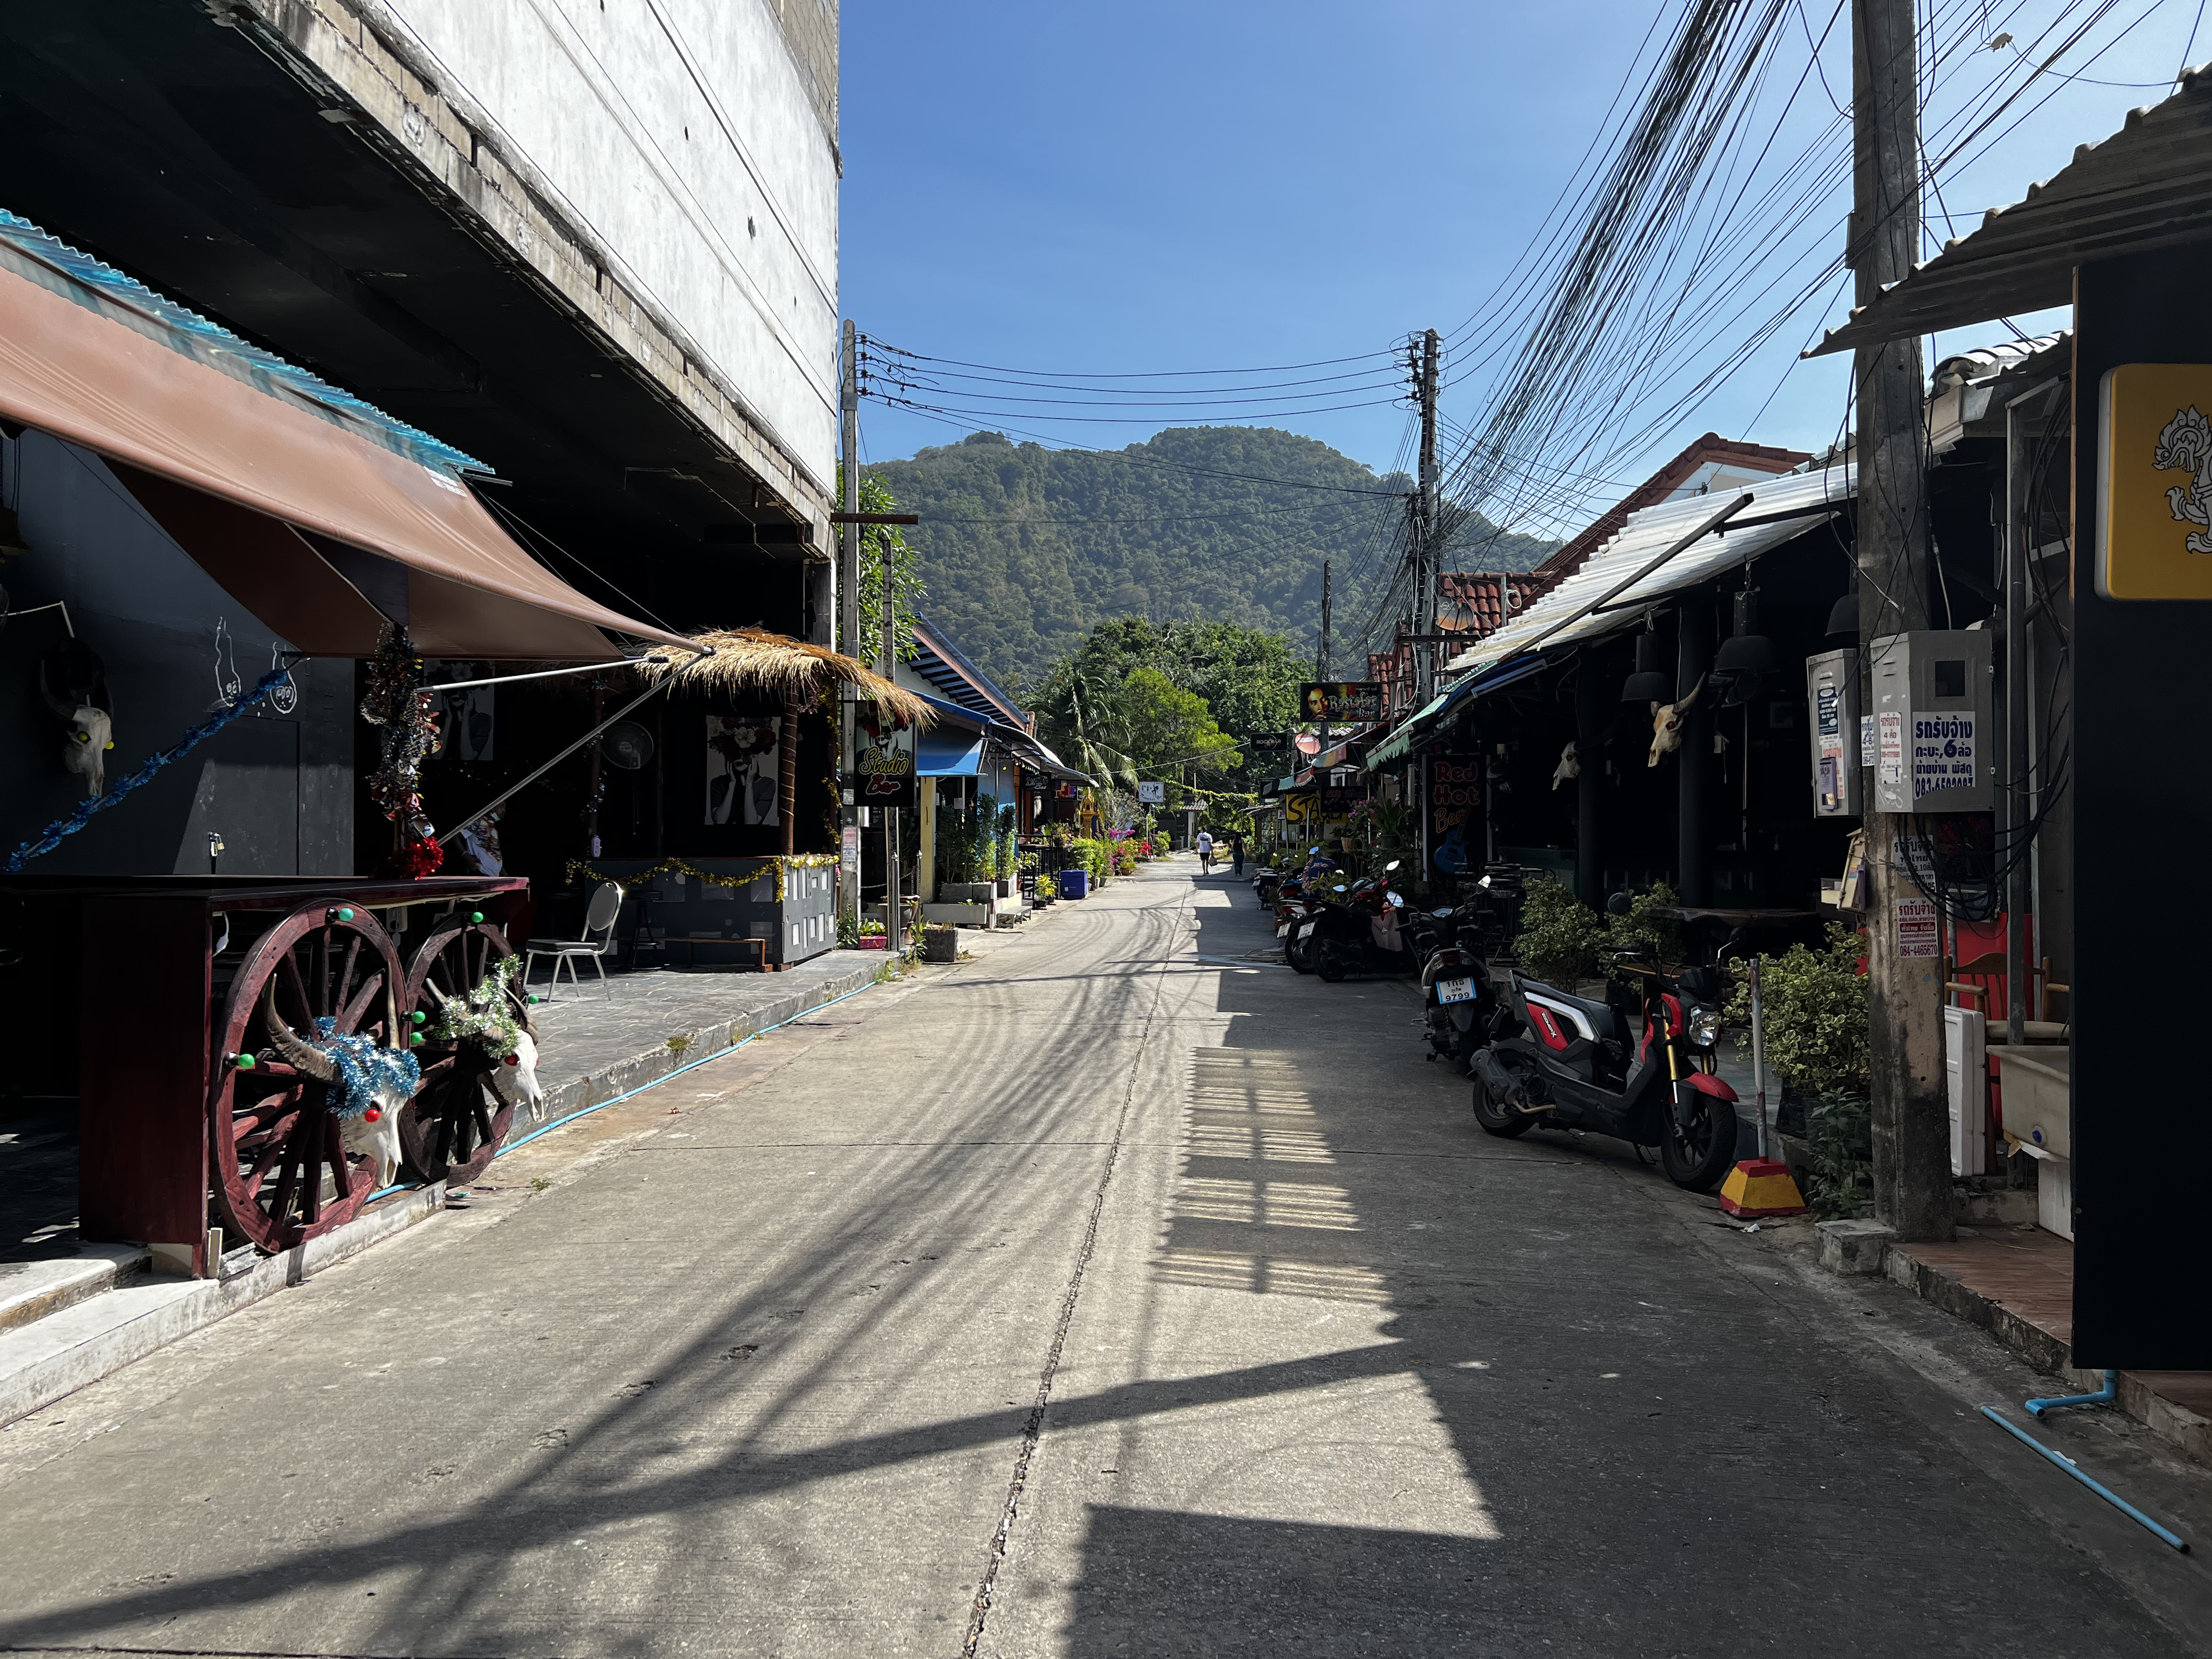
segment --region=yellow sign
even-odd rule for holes
[[[1318,798],[1312,794],[1295,794],[1284,798],[1285,817],[1287,823],[1303,825],[1310,822]]]
[[[2094,568],[2096,592],[2109,599],[2212,599],[2212,364],[2136,364],[2118,365],[2106,374],[2100,390],[2099,470],[2101,505]]]

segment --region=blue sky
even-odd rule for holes
[[[1218,0],[1080,8],[979,0],[937,6],[846,0],[843,9],[842,279],[846,313],[876,338],[929,356],[1031,368],[1112,374],[1304,362],[1389,349],[1412,330],[1461,325],[1520,254],[1596,133],[1651,24],[1651,6],[1595,0],[1528,4]],[[2027,115],[2018,129],[1942,175],[1944,201],[1966,229],[1983,208],[2009,201],[2163,90],[2094,82],[2167,82],[2203,9],[2193,0],[2118,5],[2058,67],[2087,78],[2043,77],[2001,123]],[[1655,459],[1705,428],[1810,449],[1833,439],[1843,415],[1843,374],[1833,360],[1789,368],[1819,307],[1648,447]],[[2027,42],[2055,18],[2097,11],[2085,0],[1926,0],[1973,48],[1931,119],[1964,107],[2018,47],[1982,46],[2001,32]],[[1407,415],[1387,404],[1272,419],[1382,468],[1400,447]],[[889,459],[991,421],[946,425],[872,403],[864,410],[866,454]],[[1149,436],[1152,424],[1044,425],[1030,429],[1060,441],[1111,447]],[[1784,59],[1795,82],[1834,0],[1805,0]],[[1802,138],[1833,113],[1814,76],[1784,132]],[[1836,28],[1820,59],[1830,86],[1849,88],[1844,29]],[[1474,417],[1478,386],[1469,381],[1446,394],[1447,420]],[[1939,353],[2004,335],[1995,327],[1937,341]],[[2212,24],[2191,55],[2212,58]]]

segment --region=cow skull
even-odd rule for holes
[[[526,1109],[533,1124],[544,1119],[547,1098],[537,1073],[538,1055],[533,1037],[526,1030],[519,1036],[514,1050],[490,1073],[494,1088],[503,1100]]]
[[[366,1102],[344,1097],[339,1068],[331,1054],[297,1036],[277,1014],[273,976],[264,994],[264,1018],[270,1039],[278,1055],[302,1076],[325,1084],[329,1109],[337,1119],[344,1152],[366,1158],[374,1169],[378,1189],[392,1184],[402,1158],[398,1124],[400,1112],[412,1097],[412,1088],[404,1086],[398,1077],[379,1076]]]
[[[548,1100],[537,1073],[538,1053],[534,1038],[534,1027],[526,1003],[519,1011],[519,1028],[514,1048],[503,1056],[492,1056],[501,1061],[491,1068],[489,1078],[495,1093],[505,1103],[526,1110],[533,1124],[544,1119]],[[444,1012],[452,1010],[458,1002],[465,1009],[472,1006],[472,998],[450,998],[434,986],[425,988]]]
[[[1555,792],[1566,781],[1578,778],[1581,768],[1577,741],[1571,740],[1565,746],[1553,779],[1552,787]]]
[[[84,776],[88,798],[96,798],[104,792],[105,753],[113,748],[112,717],[105,711],[88,704],[76,708],[70,716],[64,735],[63,762],[65,770]]]
[[[1686,716],[1697,703],[1705,684],[1702,676],[1691,693],[1672,703],[1653,703],[1654,736],[1647,763],[1649,767],[1656,768],[1663,757],[1680,750]]]

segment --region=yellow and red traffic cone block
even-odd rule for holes
[[[1740,1161],[1726,1177],[1720,1193],[1720,1206],[1731,1216],[1749,1219],[1803,1214],[1808,1209],[1785,1163],[1776,1159],[1759,1158]]]

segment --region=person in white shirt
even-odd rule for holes
[[[1201,830],[1197,836],[1196,846],[1200,862],[1202,874],[1210,874],[1213,842],[1210,832]]]

